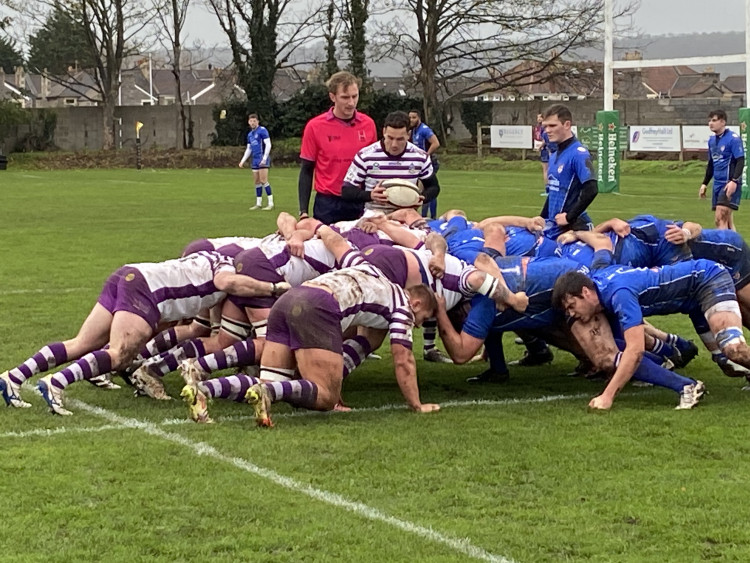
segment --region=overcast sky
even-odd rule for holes
[[[701,32],[732,31],[742,31],[744,26],[745,0],[641,0],[641,5],[634,18],[634,24],[645,33],[653,35]]]
[[[742,31],[744,27],[745,0],[641,0],[639,9],[634,16],[634,25],[644,33],[654,35],[727,31]],[[226,45],[226,40],[213,15],[201,7],[195,7],[187,21],[188,32],[191,39],[199,38],[208,44]]]

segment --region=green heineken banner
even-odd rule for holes
[[[576,136],[583,145],[587,147],[592,154],[596,153],[598,149],[599,137],[599,131],[597,126],[579,126],[577,128]],[[629,139],[628,140],[629,130],[627,126],[620,126],[618,129],[618,137],[621,150],[627,150]]]
[[[748,186],[747,162],[748,154],[750,154],[750,147],[748,144],[748,131],[750,128],[750,108],[739,108],[739,126],[741,139],[746,157],[746,164],[743,170],[742,179],[742,199],[750,199],[750,186]]]
[[[598,169],[597,179],[599,192],[619,192],[620,160],[619,115],[619,111],[597,111],[596,119],[599,135],[597,147]]]

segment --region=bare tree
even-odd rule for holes
[[[561,61],[573,57],[576,49],[602,42],[603,0],[378,0],[387,4],[399,16],[390,18],[376,36],[383,52],[406,61],[410,74],[423,93],[425,118],[441,136],[445,134],[442,104],[470,91],[475,95],[490,91],[532,83],[539,80],[540,71],[548,72],[556,66],[562,68]],[[512,73],[507,71],[522,62],[535,62]],[[635,1],[620,10],[622,14],[635,9]]]
[[[271,117],[274,107],[273,86],[276,70],[305,63],[310,61],[291,61],[294,51],[304,43],[323,36],[324,25],[323,16],[325,9],[321,0],[313,0],[314,4],[295,10],[296,1],[292,0],[206,0],[229,41],[239,82],[253,106],[254,111],[264,119]]]
[[[179,113],[181,145],[183,149],[192,148],[191,119],[186,110],[186,106],[182,92],[182,60],[184,37],[184,28],[191,0],[155,0],[154,8],[156,15],[157,27],[157,36],[159,41],[169,54],[169,65],[175,81],[175,96]]]
[[[63,10],[70,18],[83,26],[89,53],[94,61],[94,67],[89,69],[71,69],[66,76],[46,75],[48,80],[64,85],[86,99],[100,105],[103,109],[102,116],[103,148],[108,149],[114,148],[114,112],[118,97],[120,72],[124,56],[139,49],[139,36],[153,18],[153,12],[137,0],[71,0],[64,2],[57,0],[10,1],[7,5],[25,21],[41,24],[46,15],[55,9]],[[31,69],[43,73],[45,69]]]

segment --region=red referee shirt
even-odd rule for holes
[[[367,115],[356,111],[351,121],[345,121],[335,117],[332,108],[327,112],[313,118],[306,124],[302,137],[300,158],[315,162],[314,188],[318,193],[340,196],[344,177],[355,155],[360,149],[377,141],[377,133],[374,121]]]

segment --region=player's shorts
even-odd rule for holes
[[[273,283],[279,283],[285,281],[283,277],[276,270],[271,262],[259,248],[241,251],[235,258],[235,267],[237,274],[249,276],[258,280]],[[278,299],[272,296],[264,297],[243,297],[231,295],[227,297],[231,302],[240,308],[253,308],[262,309],[271,308]]]
[[[342,221],[349,221],[359,219],[362,215],[364,211],[364,203],[345,201],[339,196],[327,194],[316,193],[313,208],[313,217],[326,224],[330,224]]]
[[[734,283],[730,274],[726,269],[718,264],[706,270],[705,277],[705,281],[701,283],[698,289],[697,300],[700,305],[700,309],[704,313],[717,304],[726,301],[736,301],[736,296]]]
[[[389,246],[381,245],[373,245],[361,249],[361,254],[364,259],[379,269],[389,281],[400,287],[405,288],[407,284],[408,274],[408,263],[404,251]]]
[[[142,318],[150,325],[152,329],[156,329],[161,317],[156,300],[150,290],[147,282],[139,270],[129,266],[123,266],[107,278],[97,302],[113,315],[117,312],[122,311],[132,313]]]
[[[738,210],[740,204],[742,188],[741,184],[738,184],[736,189],[731,198],[727,198],[725,186],[721,185],[718,189],[714,186],[712,198],[712,210],[715,210],[717,206],[722,206],[727,207],[733,210]]]
[[[261,164],[262,158],[253,158],[251,165],[251,169],[254,170],[267,169],[271,167],[271,159],[270,154],[265,163]]]
[[[207,239],[199,239],[191,242],[187,245],[183,251],[182,256],[187,256],[194,253],[202,251],[214,251],[215,249],[213,244]]]
[[[738,291],[750,283],[750,247],[748,247],[747,243],[743,241],[741,258],[739,259],[737,264],[733,265],[732,274],[731,273],[733,279],[736,291]]]
[[[305,349],[323,349],[339,354],[343,354],[343,339],[341,327],[343,316],[337,301],[329,292],[322,289],[303,285],[290,290],[280,297],[271,310],[268,319],[266,341],[285,345],[292,350]]]

